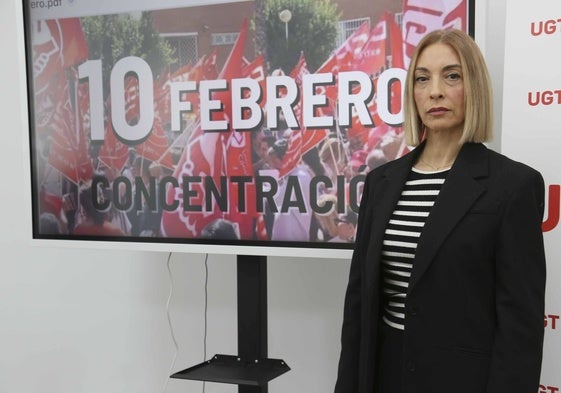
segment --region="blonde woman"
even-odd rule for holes
[[[483,143],[492,137],[492,99],[490,79],[481,51],[468,35],[458,30],[440,30],[429,33],[421,40],[411,61],[405,85],[405,129],[407,144],[416,147],[409,154],[374,169],[367,177],[360,207],[357,235],[346,295],[340,357],[335,393],[534,393],[538,390],[542,355],[545,275],[545,259],[541,226],[544,207],[544,183],[541,175],[533,169],[490,150]]]

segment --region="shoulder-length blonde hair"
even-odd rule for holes
[[[484,58],[479,48],[471,37],[463,31],[454,29],[432,31],[423,37],[416,48],[410,63],[406,78],[404,97],[404,127],[406,143],[411,146],[418,146],[423,139],[424,128],[414,98],[415,71],[420,54],[430,45],[439,43],[448,45],[458,54],[463,74],[464,90],[465,120],[460,143],[473,142],[486,142],[492,139],[493,113],[492,90],[490,78]]]

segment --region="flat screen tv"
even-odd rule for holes
[[[161,250],[179,250],[241,254],[347,257],[352,249],[364,177],[368,171],[409,151],[403,138],[402,88],[409,60],[419,38],[432,29],[454,27],[473,33],[474,2],[466,0],[439,1],[433,0],[332,0],[324,3],[313,0],[202,1],[182,0],[157,1],[119,0],[104,2],[78,0],[31,0],[23,2],[27,73],[33,240],[44,242],[130,246]]]

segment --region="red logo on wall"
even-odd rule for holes
[[[540,383],[538,393],[555,393],[559,392],[559,388],[554,386],[549,386],[541,385]]]
[[[543,34],[550,35],[555,33],[561,30],[560,25],[561,19],[550,19],[548,20],[535,22],[531,22],[530,27],[530,31],[533,36],[538,36]]]
[[[549,90],[532,92],[528,92],[528,104],[531,106],[536,106],[541,105],[545,106],[554,105],[561,105],[561,90],[558,89],[554,90]]]
[[[542,224],[542,231],[547,232],[553,230],[557,225],[559,221],[560,215],[561,189],[561,185],[553,184],[549,185],[548,194],[548,203],[546,211],[547,216],[546,220]]]
[[[550,314],[544,316],[544,327],[549,329],[556,330],[560,316],[558,315]]]

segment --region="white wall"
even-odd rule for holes
[[[0,135],[0,161],[4,179],[0,197],[4,212],[0,233],[0,245],[3,256],[0,260],[0,391],[24,393],[153,393],[165,391],[171,393],[202,391],[202,383],[182,380],[167,380],[175,352],[167,320],[166,307],[171,283],[166,265],[168,253],[158,252],[54,248],[31,246],[29,240],[29,192],[24,134],[28,131],[22,125],[25,95],[23,88],[24,68],[20,0],[1,0],[0,5],[0,87],[0,118],[3,126]],[[271,381],[269,392],[330,392],[335,378],[343,300],[349,264],[346,260],[299,258],[269,258],[269,357],[284,359],[293,370]],[[178,371],[203,361],[204,317],[204,254],[173,253],[170,264],[174,286],[170,312],[179,349],[172,371]],[[237,354],[235,258],[231,256],[209,255],[207,356],[217,353]],[[493,25],[486,27],[485,40],[494,81],[501,81],[503,20],[494,16]],[[206,392],[238,392],[235,385],[206,383]],[[493,2],[499,11],[506,4],[503,0]],[[487,1],[477,0],[478,6],[485,10]]]

